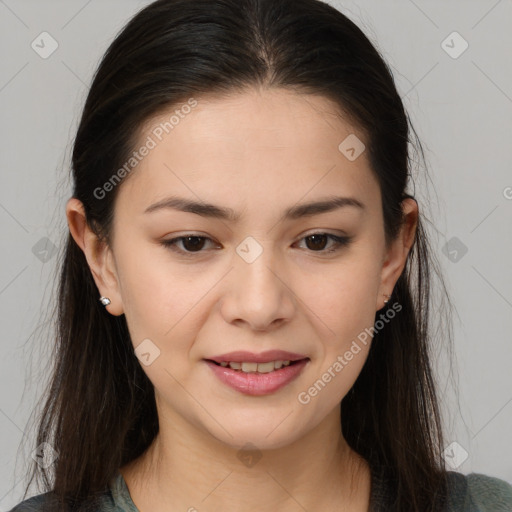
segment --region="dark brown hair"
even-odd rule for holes
[[[93,192],[107,182],[133,151],[146,121],[165,110],[206,94],[229,95],[251,87],[274,88],[324,96],[338,104],[340,112],[364,132],[371,168],[380,183],[386,241],[394,239],[403,221],[401,201],[410,196],[406,191],[413,166],[412,147],[424,161],[423,151],[395,86],[391,70],[363,32],[341,12],[319,0],[160,0],[149,5],[130,20],[108,48],[95,74],[78,127],[72,154],[73,195],[84,204],[88,225],[104,240],[110,239],[115,200],[122,183],[100,199]],[[76,506],[101,493],[116,470],[144,453],[159,430],[153,387],[134,352],[124,315],[112,317],[98,301],[99,294],[84,255],[68,231],[60,272],[51,381],[45,393],[35,447],[47,441],[60,455],[47,470],[33,463],[29,486],[35,475],[61,502],[60,510],[69,510],[63,504]],[[384,468],[391,484],[397,512],[438,511],[446,488],[441,421],[431,362],[434,342],[429,312],[433,274],[441,278],[424,229],[424,214],[420,211],[415,239],[404,270],[393,291],[390,303],[398,302],[403,310],[374,335],[368,358],[356,382],[342,402],[342,431],[349,445],[375,468]],[[451,339],[449,327],[440,334],[449,343]]]

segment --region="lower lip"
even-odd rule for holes
[[[210,361],[206,361],[207,365],[211,368],[214,373],[223,383],[240,392],[247,395],[259,396],[269,394],[274,392],[288,384],[297,377],[307,364],[310,359],[305,359],[298,362],[274,371],[267,373],[246,373],[239,370],[234,370],[228,367],[223,367]]]

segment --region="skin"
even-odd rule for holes
[[[337,147],[351,132],[364,142],[364,135],[340,116],[334,104],[322,97],[275,90],[252,90],[225,97],[198,97],[198,104],[139,164],[118,189],[111,246],[101,243],[86,224],[82,204],[74,197],[67,202],[66,213],[71,234],[84,252],[100,294],[112,299],[106,309],[113,315],[125,314],[134,348],[148,337],[161,353],[149,366],[141,366],[154,385],[161,432],[145,454],[121,469],[134,502],[141,512],[178,510],[229,511],[279,510],[283,512],[329,510],[368,511],[371,479],[368,464],[350,448],[341,434],[340,402],[353,385],[366,360],[372,338],[344,368],[307,404],[298,403],[298,394],[309,389],[365,329],[374,325],[375,315],[401,275],[416,231],[418,209],[414,199],[403,200],[405,221],[398,237],[386,248],[380,189],[364,152],[352,162]],[[239,349],[260,352],[275,348],[302,353],[311,359],[296,380],[272,394],[252,398],[220,383],[202,359]],[[144,214],[146,207],[172,194],[231,208],[242,216],[236,223],[169,209]],[[365,210],[349,207],[295,220],[279,221],[286,207],[334,195],[357,197]],[[194,253],[194,245],[177,245],[191,256],[182,256],[161,244],[162,240],[191,234],[210,238]],[[250,264],[236,253],[236,247],[249,235],[261,245],[263,253]],[[317,232],[353,236],[351,243],[330,254],[325,251],[335,245],[329,237],[314,243],[305,237]],[[237,455],[245,443],[253,443],[261,457],[254,465],[245,465]],[[167,113],[148,122],[140,139],[142,145],[153,127],[171,115]]]

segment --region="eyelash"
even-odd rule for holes
[[[326,249],[317,251],[311,250],[308,252],[323,254],[332,254],[349,245],[353,237],[339,236],[330,233],[316,232],[307,235],[300,240],[301,241],[313,236],[320,235],[324,235],[331,239],[335,242],[335,246],[330,249]],[[177,248],[176,244],[180,241],[189,238],[203,239],[213,241],[208,237],[190,234],[170,239],[161,241],[161,244],[165,247],[171,250],[187,257],[192,257],[205,251],[201,250],[197,251],[187,251]]]

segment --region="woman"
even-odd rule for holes
[[[407,191],[410,167],[408,119],[386,64],[364,34],[340,12],[318,0],[159,0],[144,9],[128,23],[106,52],[91,86],[73,148],[74,191],[66,206],[69,234],[60,280],[57,360],[36,443],[52,461],[32,470],[43,477],[47,491],[18,505],[14,510],[228,511],[279,510],[402,511],[494,511],[512,508],[512,487],[502,480],[479,474],[466,475],[446,470],[442,454],[445,446],[430,362],[429,299],[432,262],[418,201]]]

